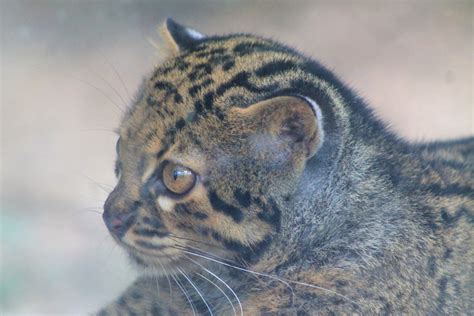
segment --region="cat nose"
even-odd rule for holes
[[[128,229],[131,227],[135,220],[135,214],[131,212],[125,212],[113,211],[112,212],[110,208],[106,208],[103,213],[103,219],[107,228],[108,228],[109,232],[115,236],[120,239],[124,236]]]
[[[103,219],[108,230],[114,235],[118,238],[121,239],[134,222],[135,218],[134,213],[118,212],[111,212],[109,208],[109,211],[103,211]]]

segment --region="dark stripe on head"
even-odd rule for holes
[[[280,61],[273,61],[266,64],[255,71],[256,76],[259,77],[264,77],[273,75],[297,68],[297,64],[292,61],[282,60]]]
[[[202,63],[204,64],[199,64],[195,66],[188,76],[189,80],[193,81],[196,80],[200,79],[203,77],[212,73],[212,66],[207,63]]]
[[[263,87],[259,87],[249,82],[250,74],[244,71],[237,74],[231,79],[227,82],[218,87],[216,91],[216,95],[223,95],[226,91],[235,87],[241,87],[255,93],[265,92],[269,92],[275,90],[278,86],[276,84]]]
[[[213,83],[213,80],[210,78],[208,78],[201,83],[194,85],[190,88],[189,87],[188,93],[189,91],[190,96],[194,97],[200,90],[208,86]]]
[[[247,55],[256,52],[261,52],[275,50],[270,46],[266,44],[261,43],[249,42],[242,42],[244,43],[240,43],[234,47],[233,52],[241,56]]]
[[[222,48],[215,48],[208,51],[206,51],[200,52],[195,54],[196,57],[204,57],[215,54],[222,54],[226,52],[226,49]]]
[[[174,101],[177,103],[181,103],[183,99],[181,95],[179,94],[177,89],[172,83],[164,81],[158,81],[154,83],[154,88],[158,90],[162,90],[165,91],[165,99],[172,95],[174,96]]]
[[[237,223],[242,221],[244,217],[244,216],[243,212],[239,209],[227,203],[220,198],[215,191],[210,191],[208,195],[209,200],[211,204],[215,211],[221,212],[226,215],[231,217]]]
[[[235,64],[236,63],[232,60],[230,60],[226,62],[222,65],[222,69],[225,71],[227,71],[233,68]]]

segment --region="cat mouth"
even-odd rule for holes
[[[125,249],[133,263],[134,263],[141,268],[154,268],[158,269],[173,265],[182,260],[182,255],[179,250],[175,249],[172,245],[158,244],[140,240],[134,241],[132,245],[122,240],[117,240],[120,246]]]

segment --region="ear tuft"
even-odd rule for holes
[[[205,37],[204,35],[190,28],[188,28],[176,22],[172,18],[167,18],[161,32],[170,49],[175,53],[183,52],[190,49],[194,46],[201,42]]]

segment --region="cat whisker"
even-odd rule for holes
[[[212,310],[211,309],[204,297],[202,293],[200,292],[198,288],[190,278],[183,270],[178,267],[177,268],[177,269],[185,278],[188,281],[198,294],[206,306],[211,316],[213,316]]]
[[[110,194],[110,192],[114,189],[110,187],[108,189],[107,187],[108,185],[103,184],[99,182],[98,182],[90,177],[86,175],[82,174],[82,176],[89,180],[91,182],[96,185],[105,192],[105,193]]]
[[[101,94],[110,102],[122,113],[124,113],[125,112],[123,108],[117,103],[114,101],[112,97],[111,97],[101,89],[98,87],[80,78],[70,75],[63,75],[65,76],[76,80],[92,88],[97,91]]]
[[[257,272],[240,267],[224,262],[199,254],[185,250],[180,250],[190,255],[201,257],[201,258],[209,260],[213,262],[233,268],[242,271],[256,275],[260,276],[264,276],[278,281],[281,282],[289,288],[292,294],[292,299],[293,301],[295,295],[294,292],[293,288],[291,286],[287,281],[282,279],[278,277],[263,273]]]
[[[232,293],[236,299],[238,303],[240,308],[241,316],[243,316],[243,307],[240,300],[238,296],[235,292],[224,280],[208,269],[206,268],[198,262],[189,257],[186,256],[187,259],[199,266],[204,270],[213,276],[226,286]]]
[[[160,293],[160,289],[158,280],[157,275],[156,266],[155,268],[154,264],[151,264],[152,269],[154,274],[153,277],[155,280],[155,281],[157,288],[157,292],[159,296]]]
[[[183,286],[180,283],[177,279],[172,273],[171,276],[177,285],[185,296],[192,310],[194,316],[196,316],[196,313],[194,305],[191,300],[187,292]]]
[[[237,263],[233,261],[214,254],[203,250],[199,248],[187,245],[185,245],[176,240],[172,237],[167,236],[174,241],[178,244],[178,246],[201,252],[202,253],[207,254],[221,260]]]
[[[122,102],[126,109],[127,105],[127,104],[125,100],[122,96],[117,90],[117,89],[110,84],[101,74],[97,72],[93,69],[89,67],[87,67],[90,72],[91,72],[102,80],[118,97]]]
[[[226,249],[220,246],[205,242],[192,239],[191,238],[183,237],[173,234],[171,234],[169,235],[175,238],[189,241],[205,245],[215,248],[222,249],[222,250],[226,250]]]
[[[364,307],[358,303],[350,298],[344,295],[332,290],[311,284],[308,283],[291,280],[280,278],[269,274],[258,272],[253,271],[240,267],[229,264],[218,260],[185,250],[181,250],[184,252],[191,255],[200,257],[211,261],[217,263],[239,270],[253,274],[270,278],[281,282],[287,286],[291,290],[293,299],[294,299],[295,294],[292,288],[289,283],[297,284],[298,285],[316,289],[338,296],[355,305],[362,309]]]
[[[100,215],[102,215],[102,212],[98,210],[102,209],[99,207],[86,207],[88,208],[83,208],[78,210],[72,211],[74,214],[79,213],[88,212],[92,213],[96,213]]]
[[[172,292],[172,288],[170,279],[168,273],[163,264],[159,258],[156,258],[158,262],[165,274],[165,276],[168,282],[170,297],[170,298],[171,303],[173,298]]]
[[[131,96],[128,89],[118,71],[114,65],[113,64],[105,55],[100,49],[99,52],[105,61],[107,65],[111,68],[119,80],[121,84],[124,89],[127,96],[129,100],[131,100]]]
[[[232,301],[226,293],[214,282],[200,273],[194,273],[196,274],[210,283],[218,289],[226,298],[229,303],[230,304],[235,316],[237,316],[237,313],[234,305]]]

